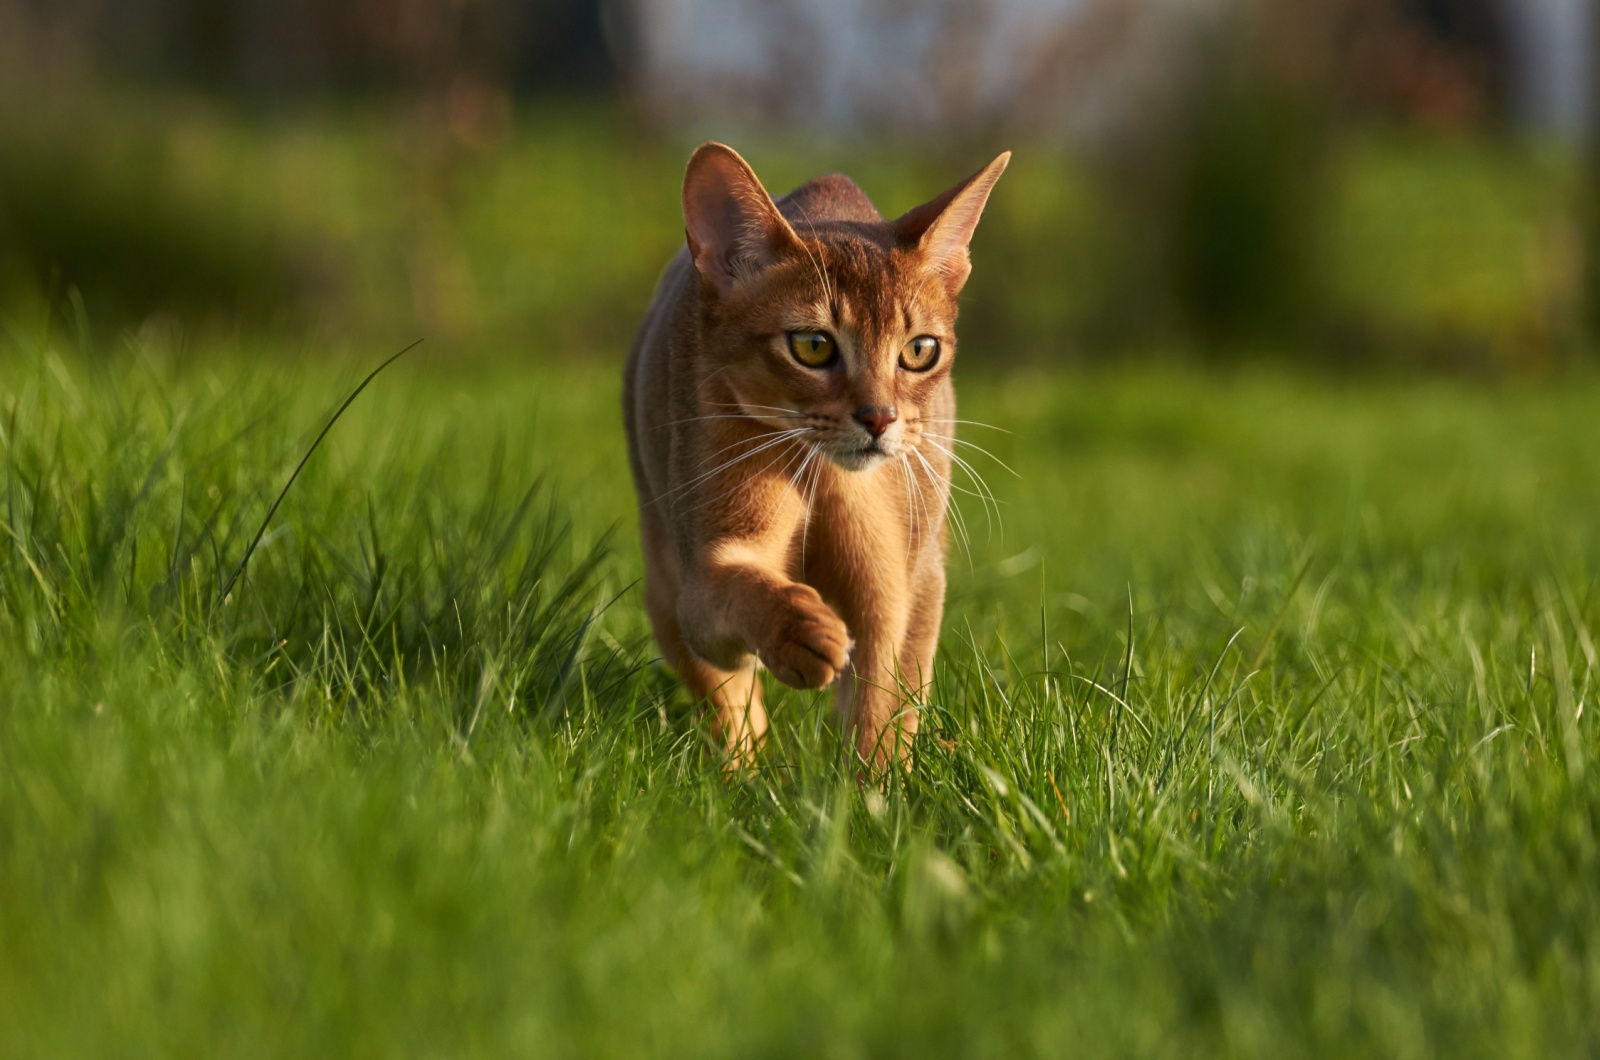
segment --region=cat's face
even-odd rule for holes
[[[839,225],[801,243],[799,255],[773,264],[734,288],[720,308],[715,344],[724,360],[723,374],[742,412],[774,431],[793,430],[842,468],[862,471],[917,447],[923,431],[949,435],[948,424],[931,423],[936,396],[947,383],[955,354],[955,300],[944,277],[913,247],[888,246]]]
[[[855,187],[835,177],[855,195],[855,219],[810,218],[791,226],[738,155],[720,145],[706,145],[692,158],[683,193],[690,250],[702,278],[704,352],[717,379],[731,391],[737,411],[773,432],[791,431],[846,470],[865,470],[917,448],[924,434],[949,435],[951,425],[938,420],[955,354],[956,299],[970,269],[966,248],[989,192],[1009,158],[1006,154],[951,190],[894,221],[881,221]]]

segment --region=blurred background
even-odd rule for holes
[[[661,266],[682,239],[677,189],[689,148],[707,137],[733,142],[776,194],[821,171],[848,171],[889,215],[929,197],[1008,146],[1018,153],[979,231],[962,333],[990,365],[1093,362],[1151,356],[1391,370],[1534,375],[1588,360],[1600,330],[1600,26],[1588,0],[767,0],[0,0],[0,317],[181,346],[207,334],[266,335],[307,348],[400,343],[425,334],[434,353],[620,359]]]

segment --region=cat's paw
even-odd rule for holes
[[[825,687],[833,682],[847,663],[851,644],[848,631],[844,623],[812,587],[792,582],[779,592],[765,642],[758,651],[759,658],[778,679],[791,687],[812,689]]]

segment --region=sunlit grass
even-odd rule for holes
[[[973,548],[956,554],[937,683],[914,770],[881,794],[859,789],[825,697],[776,689],[773,738],[754,777],[726,782],[688,703],[647,642],[614,369],[504,361],[461,367],[421,349],[377,380],[307,466],[230,595],[220,592],[269,504],[329,413],[370,366],[240,350],[82,357],[17,328],[0,348],[0,1051],[7,1055],[1260,1055],[1574,1055],[1600,1041],[1600,824],[1595,696],[1599,495],[1589,423],[1596,383],[1520,391],[1419,383],[1347,388],[1254,372],[1223,379],[1175,369],[994,377],[966,372],[962,415],[1007,429],[966,433],[1019,473],[976,462],[1001,503],[993,534],[977,501],[965,506]]]

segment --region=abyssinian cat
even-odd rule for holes
[[[908,754],[934,661],[945,593],[946,514],[957,411],[950,375],[956,351],[957,296],[970,272],[968,244],[1009,152],[946,192],[892,221],[885,221],[860,189],[842,175],[817,177],[775,203],[741,156],[723,144],[707,143],[689,160],[682,193],[687,245],[667,267],[631,351],[625,376],[624,409],[634,481],[639,494],[647,608],[660,649],[694,695],[710,702],[716,728],[734,763],[749,763],[768,728],[757,662],[797,689],[838,685],[838,702],[868,767],[878,771]]]

